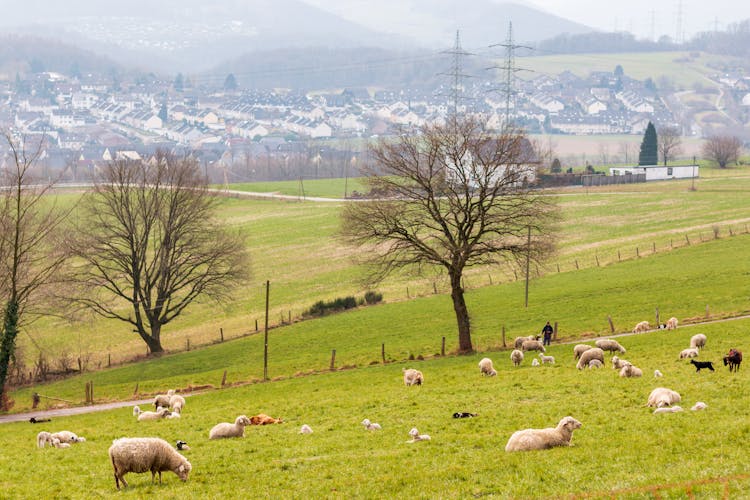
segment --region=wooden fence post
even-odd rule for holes
[[[637,258],[640,258],[639,252],[639,248],[637,246],[636,249],[636,254]]]
[[[560,267],[558,262],[557,265],[557,272],[560,273]]]
[[[502,325],[502,343],[504,349],[506,346],[506,338],[505,325]]]
[[[516,270],[514,268],[513,273],[514,271],[514,277],[517,282],[518,278]]]
[[[138,393],[139,383],[136,383],[133,395],[136,396]]]
[[[108,353],[108,367],[111,367],[111,353]]]
[[[656,253],[656,245],[654,241],[652,244],[652,252],[655,253]]]
[[[577,259],[575,259],[575,262],[576,270],[579,270],[579,264]]]
[[[441,352],[441,356],[445,356],[445,336],[443,336],[442,339]]]
[[[655,314],[657,329],[658,327],[659,324],[660,326],[660,320],[659,309],[657,306],[655,310]]]
[[[410,294],[408,286],[406,289],[407,299],[411,298],[410,297]]]
[[[258,321],[256,317],[255,322],[255,331],[258,332]]]
[[[186,339],[186,351],[190,351],[190,339],[188,336]]]
[[[558,323],[557,320],[554,324],[553,337],[555,341],[557,340],[558,328]]]
[[[493,285],[493,282],[491,274],[488,274],[489,280],[490,285]]]
[[[619,249],[618,250],[618,262],[621,262],[621,253]]]
[[[288,313],[288,321],[290,325],[291,323],[291,310],[289,310]]]
[[[227,370],[224,370],[222,379],[221,383],[221,387],[224,387],[226,384],[227,374]]]
[[[685,237],[687,245],[689,246],[690,244],[689,236],[686,233]]]
[[[335,367],[335,361],[336,351],[334,348],[332,351],[330,366],[330,370],[333,371],[334,371]]]
[[[598,257],[598,255],[595,255],[595,256],[597,267],[600,267],[600,263]]]
[[[223,342],[224,342],[224,339],[223,328],[220,328],[220,341]]]
[[[385,345],[383,342],[381,345],[381,356],[383,364],[386,364],[385,351]]]
[[[710,313],[709,306],[707,303],[705,310],[705,317],[708,318],[710,317]]]
[[[609,314],[607,317],[610,327],[611,333],[613,333],[615,332],[615,328],[611,317]]]
[[[434,294],[437,294],[437,291],[436,282],[433,282],[433,290]]]
[[[93,405],[94,401],[94,385],[93,381],[94,380],[90,381],[89,391],[90,401]]]
[[[86,382],[85,387],[85,402],[88,403],[89,403],[90,399],[89,392],[89,382]]]

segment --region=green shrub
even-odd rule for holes
[[[355,297],[351,296],[341,298],[337,298],[332,301],[319,301],[313,304],[313,306],[303,314],[306,316],[313,316],[315,317],[324,316],[331,313],[354,308],[357,307],[357,301]]]
[[[373,291],[367,291],[364,296],[365,303],[369,305],[375,304],[381,302],[383,298],[383,294]]]

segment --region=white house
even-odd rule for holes
[[[672,166],[650,165],[644,166],[638,166],[616,167],[610,168],[610,175],[616,176],[621,175],[646,174],[646,181],[699,178],[699,165],[678,165]]]

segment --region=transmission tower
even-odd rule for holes
[[[491,45],[490,47],[503,47],[505,50],[505,55],[504,66],[494,67],[504,72],[503,85],[501,91],[505,97],[505,112],[504,116],[506,124],[510,122],[511,116],[511,108],[515,111],[515,97],[517,93],[515,89],[515,74],[520,71],[527,71],[526,69],[516,67],[515,62],[515,51],[520,48],[532,49],[532,47],[514,44],[513,39],[512,22],[509,22],[508,33],[505,43]]]
[[[474,54],[464,51],[460,43],[460,37],[459,32],[457,29],[454,45],[452,49],[442,52],[452,56],[452,67],[450,72],[441,74],[449,76],[452,78],[450,95],[451,103],[451,109],[450,114],[454,117],[458,116],[459,101],[465,98],[462,94],[462,79],[471,77],[472,76],[462,73],[462,60],[464,57],[474,55]]]
[[[676,33],[675,42],[679,44],[684,43],[683,36],[683,26],[682,28],[683,20],[683,7],[682,0],[678,0],[678,3],[676,19]]]

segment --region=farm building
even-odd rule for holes
[[[610,175],[615,176],[623,175],[646,174],[646,181],[699,178],[699,165],[676,165],[672,166],[650,165],[639,166],[615,167],[609,169]]]

